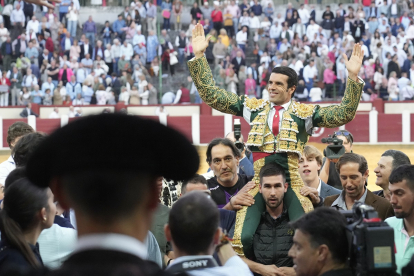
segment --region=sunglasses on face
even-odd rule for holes
[[[349,142],[353,143],[353,137],[351,133],[347,131],[337,131],[339,132],[335,132],[333,133],[337,136],[345,136],[349,141]]]

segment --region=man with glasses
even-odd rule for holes
[[[336,188],[342,190],[341,180],[340,180],[338,172],[336,170],[335,165],[338,160],[334,159],[324,158],[324,163],[322,168],[320,172],[320,179],[327,184]],[[345,153],[349,153],[352,152],[353,140],[353,136],[350,131],[345,130],[341,130],[334,133],[334,137],[335,137],[343,141],[343,145],[345,149]]]

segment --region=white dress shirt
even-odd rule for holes
[[[105,234],[95,234],[87,235],[79,237],[78,242],[73,252],[77,252],[95,249],[109,250],[113,250],[122,252],[134,255],[146,261],[148,255],[147,251],[147,247],[140,241],[132,237],[126,235],[110,233]]]
[[[42,231],[38,239],[40,254],[42,258],[43,262],[45,266],[51,269],[55,269],[60,267],[61,265],[73,251],[77,240],[77,232],[75,229],[62,227],[54,223],[51,228],[45,229]]]
[[[247,32],[239,31],[236,36],[236,40],[238,44],[245,45],[247,40]]]
[[[306,65],[303,71],[303,77],[305,81],[305,82],[309,82],[309,79],[313,79],[316,75],[317,77],[317,70],[315,65],[311,67],[310,65]]]
[[[14,160],[11,155],[8,159],[0,164],[0,184],[3,185],[5,184],[5,181],[10,172],[14,170],[16,167]]]

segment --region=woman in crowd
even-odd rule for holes
[[[182,2],[179,0],[175,0],[173,4],[173,13],[175,16],[175,20],[174,26],[176,31],[181,31],[181,25],[182,27],[181,21],[181,17],[183,6]]]
[[[54,221],[56,210],[53,194],[49,188],[39,188],[30,183],[25,177],[15,182],[6,188],[5,195],[3,202],[3,208],[0,213],[0,228],[1,232],[0,253],[0,271],[6,268],[15,266],[22,270],[27,270],[42,267],[43,263],[39,251],[37,240],[42,230],[46,229],[51,227]]]
[[[240,66],[238,74],[238,94],[239,96],[244,95],[245,91],[246,72],[246,66],[242,65],[244,66]]]
[[[223,27],[221,30],[220,28],[220,33],[218,37],[221,38],[222,43],[227,47],[229,47],[230,43],[230,39],[227,34],[227,32]]]
[[[104,57],[104,53],[105,49],[103,45],[101,40],[99,40],[96,42],[95,51],[95,60],[99,59],[97,58],[100,57],[102,59]]]
[[[140,97],[138,89],[136,85],[134,85],[131,90],[130,93],[130,99],[129,101],[130,105],[140,105]]]
[[[226,78],[225,82],[227,86],[227,91],[231,92],[237,95],[237,90],[238,78],[233,69],[230,69],[229,72],[228,76]]]
[[[64,87],[66,84],[71,78],[73,74],[73,71],[66,65],[68,64],[64,64],[62,68],[59,71],[59,81],[62,81]]]
[[[388,83],[388,88],[389,100],[392,101],[398,101],[399,99],[399,91],[397,79],[397,74],[395,71],[391,71],[389,76]]]
[[[76,36],[77,25],[78,19],[78,13],[79,13],[73,1],[72,1],[68,9],[68,12],[66,16],[68,23],[67,22],[68,30],[72,38],[75,38]]]
[[[202,13],[201,9],[198,7],[198,3],[196,1],[193,5],[193,6],[190,11],[191,17],[192,15],[192,20],[196,20],[197,23],[199,19],[200,20]]]
[[[103,84],[100,84],[97,91],[95,92],[97,103],[97,105],[106,105],[107,99],[107,93]]]
[[[75,39],[74,38],[72,46],[70,47],[70,51],[69,55],[71,59],[74,58],[76,58],[78,60],[80,56],[80,52],[81,50],[79,44],[78,46],[78,41],[79,40]]]
[[[30,103],[31,101],[31,93],[29,92],[27,87],[22,87],[22,92],[21,90],[18,102],[19,105],[24,105],[24,106]]]
[[[157,56],[157,51],[159,44],[158,39],[153,30],[150,30],[149,33],[147,40],[147,62],[150,63],[154,60],[153,59]]]
[[[113,62],[114,57],[112,56],[111,45],[112,44],[106,44],[106,48],[104,52],[104,58],[105,64],[108,66],[108,70],[107,74],[110,75],[112,74],[113,65],[112,61]]]
[[[170,22],[172,6],[170,0],[164,0],[161,5],[162,15],[164,20],[163,23],[163,29],[170,31]]]

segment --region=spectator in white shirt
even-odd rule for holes
[[[39,28],[40,23],[39,22],[36,18],[37,17],[33,15],[31,20],[27,22],[26,31],[28,34],[29,30],[33,29],[35,33],[38,33],[40,29]]]
[[[146,44],[146,40],[144,35],[142,35],[141,30],[138,30],[136,34],[134,36],[132,42],[133,46],[143,43],[144,43],[144,45]]]
[[[313,87],[313,82],[318,73],[316,68],[315,63],[313,59],[310,59],[310,61],[308,65],[306,65],[303,71],[303,76],[305,81],[305,85],[309,92]]]
[[[128,91],[126,87],[124,87],[121,89],[122,91],[119,96],[119,102],[124,102],[125,105],[128,105],[130,97],[130,93]]]
[[[282,30],[282,26],[281,25],[278,21],[274,20],[274,24],[271,27],[269,33],[270,38],[278,40],[280,36]]]
[[[312,102],[320,102],[322,99],[322,92],[321,88],[317,87],[313,87],[310,91],[309,95],[311,103]]]
[[[313,19],[310,19],[310,23],[307,28],[306,33],[307,36],[310,41],[311,42],[312,42],[314,38],[314,34],[319,32],[319,25],[317,25]]]
[[[285,37],[282,41],[282,42],[279,47],[279,52],[283,54],[284,52],[288,50],[289,46],[290,48],[291,46],[287,39]]]
[[[123,44],[120,48],[120,54],[121,56],[125,56],[125,60],[130,61],[133,55],[133,49],[132,45],[125,40]]]
[[[246,47],[246,43],[248,42],[247,31],[247,27],[245,26],[243,26],[241,31],[238,32],[236,36],[236,40],[239,48],[241,48],[245,53]]]
[[[23,81],[22,86],[25,87],[29,88],[29,90],[33,87],[38,84],[38,81],[36,77],[32,74],[32,70],[29,68],[28,67],[26,74],[26,75],[23,79]]]
[[[402,89],[400,94],[402,94],[403,100],[412,100],[414,96],[414,89],[411,85],[411,81],[408,81],[407,85]]]
[[[303,24],[307,24],[309,23],[310,15],[308,10],[306,8],[305,10],[304,4],[301,4],[299,9],[298,12],[299,16],[301,19]]]
[[[60,118],[59,111],[57,107],[55,107],[52,112],[49,116],[49,118],[54,119]]]
[[[16,9],[12,11],[10,17],[10,21],[13,27],[13,33],[12,38],[14,39],[23,33],[23,28],[25,25],[25,16],[21,8],[20,4],[16,4]]]
[[[246,27],[250,28],[250,25],[251,19],[247,11],[244,11],[243,14],[244,15],[240,17],[239,21],[239,25],[242,26],[248,26]]]

